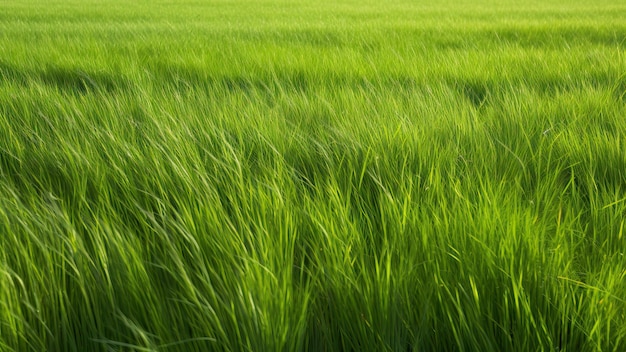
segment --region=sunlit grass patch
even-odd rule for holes
[[[375,2],[194,1],[174,2],[66,1],[45,2],[11,1],[0,5],[0,351],[321,351],[504,351],[622,351],[626,343],[626,271],[624,220],[626,216],[625,6],[611,2],[564,4],[499,3],[487,0],[440,4],[402,1],[383,5]]]

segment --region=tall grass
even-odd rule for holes
[[[519,2],[514,4],[483,0],[441,3],[398,1],[394,2],[206,1],[167,2],[77,1],[10,1],[0,4],[0,351],[622,351],[626,349],[626,270],[624,224],[626,217],[626,6],[616,2]]]

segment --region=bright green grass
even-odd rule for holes
[[[394,1],[390,2],[244,1],[56,1],[0,1],[0,351],[625,351],[626,339],[626,4],[620,1],[487,1]]]

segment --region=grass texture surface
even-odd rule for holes
[[[620,1],[453,1],[244,1],[9,0],[0,2],[0,351],[626,351],[626,20],[626,4]]]

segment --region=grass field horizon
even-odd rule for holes
[[[103,0],[10,1],[0,2],[0,351],[625,351],[626,347],[626,53],[626,4],[610,1],[547,1],[357,1],[201,0],[174,2]]]

